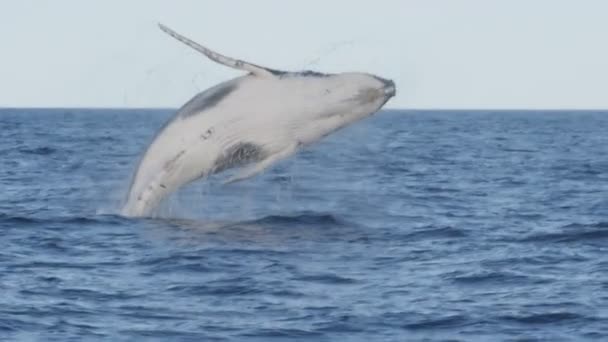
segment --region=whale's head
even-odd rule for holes
[[[396,87],[393,81],[371,74],[359,72],[351,72],[328,74],[312,71],[291,72],[273,69],[225,56],[211,50],[183,36],[159,23],[160,28],[169,35],[203,54],[213,61],[235,69],[246,71],[250,73],[239,82],[239,88],[249,88],[248,93],[252,94],[251,99],[259,100],[266,97],[280,100],[285,105],[284,109],[293,115],[312,120],[319,118],[332,118],[336,125],[341,121],[343,125],[363,118],[376,112],[391,98],[396,95]],[[211,95],[212,103],[216,104],[236,88],[226,88]]]
[[[358,120],[375,113],[388,101],[396,95],[396,86],[394,82],[372,74],[355,72],[328,74],[310,71],[290,73],[282,77],[287,83],[296,82],[295,88],[288,87],[291,93],[299,97],[297,103],[307,103],[310,110],[311,119],[318,118],[339,117],[346,123]]]
[[[329,111],[334,110],[338,113],[342,112],[342,115],[351,115],[357,117],[365,116],[376,112],[397,93],[395,83],[391,80],[385,79],[375,75],[364,73],[341,73],[329,76],[330,81],[325,90],[328,102],[327,104]]]

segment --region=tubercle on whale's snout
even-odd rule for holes
[[[393,80],[389,79],[387,79],[377,76],[372,76],[377,80],[381,82],[383,87],[383,92],[385,96],[392,97],[396,95],[396,86]]]
[[[393,97],[396,96],[396,88],[395,83],[391,80],[390,80],[385,84],[384,91],[385,95],[389,97]]]

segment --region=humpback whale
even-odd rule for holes
[[[259,174],[277,162],[293,155],[301,148],[316,142],[335,131],[376,113],[396,92],[394,81],[364,72],[323,73],[315,71],[285,71],[273,69],[225,56],[199,44],[159,23],[162,31],[219,64],[245,72],[245,74],[218,84],[198,94],[180,108],[174,115],[157,133],[141,157],[133,175],[122,214],[129,217],[149,217],[164,199],[182,187],[198,179],[228,170],[238,168],[235,174],[226,179],[225,184],[244,180]]]

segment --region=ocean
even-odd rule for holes
[[[387,110],[338,132],[251,180],[223,186],[216,178],[196,182],[168,199],[155,218],[135,219],[118,216],[136,163],[148,142],[175,110],[91,109],[1,109],[0,118],[0,341],[601,341],[608,341],[608,111],[451,111]]]

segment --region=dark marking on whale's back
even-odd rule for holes
[[[274,69],[266,68],[266,70],[275,76],[283,77],[284,76],[289,74],[290,73],[286,71],[278,70]]]
[[[237,89],[237,84],[233,82],[229,83],[225,83],[215,86],[200,93],[185,104],[179,111],[179,117],[185,118],[193,116],[211,108],[217,105],[230,94]]]
[[[164,168],[166,170],[168,170],[174,167],[176,162],[184,155],[186,151],[185,150],[181,150],[178,154],[173,157],[168,161],[165,163]]]
[[[290,72],[272,69],[265,69],[274,75],[277,76],[282,79],[282,78],[295,77],[314,77],[321,78],[330,77],[333,75],[310,70],[307,70],[295,72]]]
[[[229,168],[240,166],[251,162],[259,161],[265,157],[266,153],[262,147],[253,143],[243,142],[235,145],[229,148],[221,155],[217,159],[214,164],[214,172],[220,172]]]
[[[314,77],[318,77],[322,78],[325,77],[330,77],[331,75],[332,74],[327,74],[315,71],[309,70],[304,70],[306,71],[302,71],[295,74],[299,76]]]

